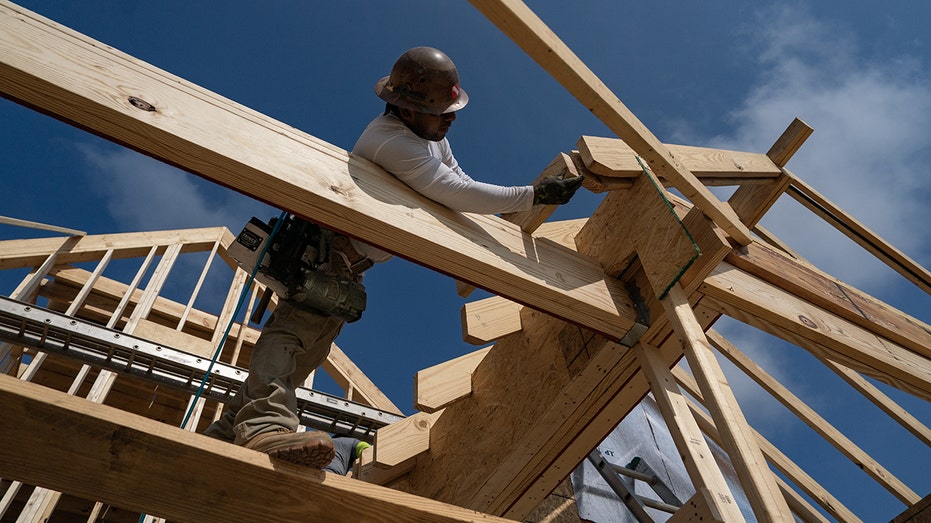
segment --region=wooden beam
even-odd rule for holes
[[[722,514],[715,509],[713,494],[708,489],[698,488],[695,494],[667,520],[667,523],[722,523],[734,521],[740,521],[744,519],[725,519]]]
[[[709,447],[689,409],[687,400],[680,390],[666,363],[660,356],[656,348],[639,343],[632,348],[650,384],[650,388],[665,421],[670,434],[678,450],[696,491],[707,491],[710,507],[719,515],[718,519],[731,523],[745,520],[737,503]]]
[[[212,359],[216,348],[210,340],[194,336],[154,322],[144,318],[140,318],[132,333],[134,335],[164,346],[182,350],[208,360]]]
[[[917,494],[836,428],[738,349],[722,336],[712,329],[707,334],[709,341],[737,367],[823,438],[852,461],[855,466],[861,469],[901,501],[908,505],[917,502],[920,498]]]
[[[65,264],[99,260],[107,250],[113,249],[113,259],[140,257],[147,255],[153,245],[163,245],[184,244],[183,253],[211,251],[218,239],[234,240],[231,234],[225,227],[95,235],[79,237],[59,237],[0,241],[0,270],[5,269],[30,267],[40,264],[52,253],[61,250],[56,259],[57,264]],[[62,250],[63,244],[68,246]]]
[[[931,272],[893,246],[793,174],[786,171],[792,180],[787,192],[792,197],[883,262],[927,293],[931,294]]]
[[[822,355],[890,385],[931,401],[931,360],[877,335],[855,324],[794,296],[786,291],[746,273],[723,261],[702,285],[701,291],[718,302],[722,312],[736,319],[770,332],[800,346],[806,345],[797,338],[809,339],[828,351]],[[774,333],[771,324],[793,335],[791,339],[781,332]]]
[[[799,149],[812,133],[813,129],[805,122],[796,117],[777,140],[766,154],[778,168],[783,168]]]
[[[927,446],[931,447],[931,429],[884,393],[877,387],[862,377],[859,373],[840,364],[825,358],[819,357],[822,362],[883,411],[910,432]]]
[[[401,411],[334,342],[331,347],[326,360],[321,366],[334,381],[346,391],[351,387],[353,391],[353,398],[347,398],[354,401],[372,406],[378,409],[394,413],[400,415],[404,415]]]
[[[639,120],[555,34],[524,4],[518,0],[472,0],[471,3],[549,73],[613,132],[631,147],[651,168],[657,175],[666,179],[721,227],[742,246],[751,242],[750,232],[728,205],[719,201]]]
[[[634,312],[620,283],[605,278],[601,268],[585,257],[549,242],[540,242],[498,217],[457,213],[418,194],[379,167],[330,144],[242,106],[8,2],[0,3],[0,91],[3,95],[253,197],[371,243],[386,250],[502,296],[590,328],[621,340],[634,324]]]
[[[376,431],[374,447],[374,458],[376,467],[391,468],[413,459],[418,455],[428,451],[430,447],[430,428],[443,411],[433,413],[418,412],[404,419],[381,428]]]
[[[697,319],[680,287],[676,284],[662,302],[672,325],[683,345],[683,350],[721,436],[724,448],[728,455],[758,521],[788,521],[792,519],[791,512],[776,483],[774,474],[768,467],[760,449],[706,338],[703,327]]]
[[[43,223],[23,220],[4,216],[0,216],[0,224],[3,224],[37,229],[63,233],[75,236],[85,236],[87,232],[58,226]]]
[[[861,523],[859,519],[845,506],[794,462],[757,431],[753,430],[756,440],[768,462],[788,478],[806,494],[815,501],[837,521]],[[703,409],[692,401],[689,401],[690,410],[704,433],[714,441],[721,445],[720,435],[711,418]],[[695,379],[678,366],[671,370],[677,381],[684,390],[699,401],[704,401]],[[803,521],[827,521],[819,513],[807,507],[803,500],[793,503],[791,500],[797,497],[797,493],[787,485],[780,483],[780,489],[793,506],[793,511],[798,513],[802,510],[807,513],[819,514]]]
[[[808,264],[800,262],[785,254],[758,242],[733,251],[725,259],[729,263],[798,297],[918,353],[931,358],[931,326],[894,308],[842,281],[827,274]]]
[[[485,344],[512,333],[521,330],[520,315],[520,306],[513,302],[497,296],[488,298],[464,304],[460,310],[463,340],[470,344],[477,345]]]
[[[429,413],[436,412],[448,406],[452,403],[471,394],[472,390],[472,374],[478,365],[492,348],[487,347],[422,370],[416,373],[414,381],[415,407],[419,410]]]
[[[691,146],[665,144],[671,154],[682,162],[684,166],[703,182],[705,178],[742,180],[755,179],[762,183],[782,175],[781,170],[765,154],[743,152]],[[575,143],[586,167],[597,175],[614,178],[619,177],[637,177],[643,170],[636,159],[637,153],[623,141],[616,138],[583,136]]]
[[[506,521],[488,515],[347,478],[273,460],[266,455],[108,407],[0,375],[0,427],[0,465],[5,477],[177,521],[204,521],[257,522],[327,521],[353,523],[363,520],[429,522]]]
[[[729,197],[728,202],[743,222],[749,227],[755,229],[762,218],[789,186],[790,178],[786,175],[781,175],[767,184],[743,184]]]

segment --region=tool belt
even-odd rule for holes
[[[335,316],[347,322],[354,322],[361,318],[366,306],[366,291],[360,280],[362,272],[372,266],[372,262],[354,249],[349,238],[290,214],[278,228],[278,232],[272,237],[277,218],[265,224],[253,217],[227,252],[249,273],[256,267],[256,278],[269,289],[298,306],[321,314]],[[259,264],[258,257],[264,249],[265,255]]]
[[[306,270],[303,274],[303,279],[289,289],[287,299],[301,307],[305,307],[320,313],[337,317],[351,323],[360,319],[365,309],[367,296],[364,286],[359,282],[344,278],[319,270]]]

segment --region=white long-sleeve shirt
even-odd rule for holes
[[[486,214],[493,214],[528,210],[533,206],[533,186],[502,186],[472,180],[459,166],[446,138],[435,142],[418,137],[396,116],[390,113],[375,118],[366,128],[354,146],[352,153],[375,163],[421,194],[454,210]],[[354,248],[377,263],[391,258],[389,254],[365,243],[353,240]]]

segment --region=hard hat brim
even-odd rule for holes
[[[459,91],[459,95],[456,100],[438,112],[433,108],[429,108],[408,99],[400,94],[389,89],[387,85],[391,76],[385,76],[376,82],[374,89],[377,96],[388,103],[396,106],[414,111],[438,115],[460,110],[466,106],[469,100],[468,94],[460,86]]]

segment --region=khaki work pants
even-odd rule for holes
[[[295,388],[301,385],[310,373],[326,360],[331,345],[345,323],[340,319],[319,314],[293,306],[285,300],[281,300],[265,325],[256,343],[250,363],[248,377],[238,392],[227,404],[222,416],[205,430],[205,435],[241,444],[259,434],[282,428],[296,431],[298,423]]]

